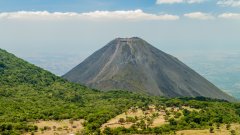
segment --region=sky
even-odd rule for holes
[[[52,51],[59,52],[67,50],[72,53],[78,49],[86,49],[91,52],[99,48],[111,40],[117,37],[124,37],[139,36],[152,43],[161,49],[206,49],[238,49],[240,38],[240,29],[239,25],[240,21],[240,0],[130,0],[48,0],[0,0],[0,47],[15,51],[16,49],[24,55],[26,51],[35,53],[40,52],[47,52],[52,53]]]
[[[52,70],[51,71],[57,74],[63,74],[73,66],[71,58],[75,59],[79,63],[92,53],[102,47],[115,38],[120,37],[140,37],[162,50],[175,55],[181,54],[180,57],[198,52],[208,52],[209,56],[213,52],[235,51],[240,49],[240,0],[129,0],[37,0],[0,0],[0,48],[5,49],[13,53],[22,58],[33,61],[44,56],[43,61],[61,56],[60,60],[64,58],[71,60],[60,62],[70,66],[68,68]],[[60,63],[59,59],[56,63]]]
[[[217,13],[222,12],[238,12],[240,4],[239,5],[239,0],[130,0],[132,1],[126,0],[20,0],[1,0],[0,3],[1,6],[0,11],[2,12],[23,11],[21,10],[28,11],[42,11],[44,10],[52,12],[86,12],[98,10],[124,10],[141,9],[147,12],[155,13],[158,12],[167,12],[171,13],[180,14],[187,12],[197,11]]]
[[[118,37],[140,37],[159,49],[175,56],[212,82],[222,89],[233,95],[237,95],[240,100],[240,81],[237,75],[240,74],[240,66],[239,62],[240,56],[240,0],[0,0],[0,48],[8,51],[32,63],[60,76],[64,74],[82,61],[94,52],[102,47],[112,40]]]

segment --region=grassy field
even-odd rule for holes
[[[168,119],[173,118],[175,117],[177,120],[183,116],[182,112],[183,111],[178,108],[171,108],[173,107],[163,108],[159,109],[152,105],[153,106],[149,106],[147,109],[137,108],[139,107],[134,107],[110,120],[107,123],[103,124],[101,128],[102,130],[107,127],[112,128],[122,127],[129,128],[133,125],[143,120],[149,127],[158,127],[165,124],[169,124]],[[200,110],[196,109],[186,106],[185,106],[181,109],[186,109],[190,111],[198,111]],[[136,119],[132,121],[127,120],[129,118]],[[176,118],[176,116],[177,112],[178,114],[180,116]],[[125,120],[121,122],[119,121],[121,121],[120,119]]]
[[[156,126],[160,126],[167,123],[164,118],[165,112],[156,110],[154,106],[150,106],[148,110],[143,111],[142,109],[135,107],[131,109],[130,109],[124,113],[121,114],[110,120],[106,123],[102,125],[101,129],[103,129],[107,127],[113,128],[122,127],[129,128],[135,123],[140,121],[141,120],[148,121],[145,119],[149,118],[155,114],[159,115],[157,116],[153,119],[153,120],[152,124],[150,126],[154,127]],[[135,119],[135,122],[131,121],[127,121],[128,116],[129,117]],[[124,122],[119,122],[120,119],[124,119]]]
[[[169,119],[173,118],[177,120],[183,117],[183,109],[186,109],[190,111],[200,111],[200,109],[190,108],[192,107],[186,106],[181,107],[183,108],[173,107],[168,107],[164,108],[162,107],[158,107],[158,108],[152,105],[146,108],[143,108],[133,107],[125,112],[111,119],[101,126],[101,131],[108,127],[112,129],[116,128],[121,127],[129,128],[137,124],[141,123],[142,120],[146,125],[147,125],[152,128],[157,127],[159,127],[169,123]],[[84,120],[73,121],[68,119],[69,120],[53,121],[39,121],[32,123],[30,123],[38,127],[38,131],[33,133],[35,134],[33,135],[74,135],[82,132],[84,128],[83,126]],[[202,129],[196,130],[187,130],[177,131],[176,134],[179,135],[240,135],[240,124],[234,123],[236,124],[230,124],[230,125],[227,130],[227,125],[225,124],[219,125],[219,127],[218,128],[216,124],[212,126],[213,129],[210,133],[210,128],[201,130]],[[29,133],[25,135],[31,135],[31,133]]]
[[[216,126],[214,126],[214,129],[212,133],[210,133],[210,129],[200,130],[187,130],[179,131],[175,134],[180,135],[240,135],[240,124],[231,124],[230,130],[229,128],[227,131],[226,125],[221,125],[219,129],[218,130]]]
[[[83,131],[83,127],[82,123],[85,121],[81,120],[76,121],[70,120],[63,120],[59,121],[40,121],[33,123],[34,125],[38,126],[38,131],[33,133],[35,134],[33,135],[73,135],[79,132],[81,132],[82,129]],[[29,135],[32,133],[29,133],[25,135]]]

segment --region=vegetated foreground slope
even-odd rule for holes
[[[65,78],[70,81],[86,85],[90,87],[106,91],[116,89],[120,89],[153,95],[169,97],[194,97],[201,96],[226,100],[233,101],[233,97],[230,96],[223,92],[211,83],[180,61],[178,59],[159,50],[140,38],[135,37],[131,38],[118,38],[112,41],[102,48],[93,54],[80,64],[63,76]]]
[[[39,119],[47,120],[50,119],[54,119],[54,120],[75,118],[76,119],[84,119],[88,121],[85,125],[89,131],[96,131],[101,125],[103,123],[112,117],[120,113],[124,110],[136,104],[140,106],[151,101],[152,100],[147,97],[126,92],[113,92],[103,93],[96,90],[92,90],[80,85],[70,83],[44,70],[18,58],[13,55],[6,52],[7,51],[0,50],[0,121],[0,133],[16,131],[16,133],[34,130],[34,128],[26,123]]]
[[[46,71],[12,55],[3,50],[0,49],[0,134],[4,135],[13,134],[22,134],[28,132],[35,132],[40,129],[36,126],[32,125],[35,121],[58,120],[72,119],[79,120],[84,119],[84,130],[80,131],[81,134],[88,134],[92,133],[99,134],[117,134],[136,133],[140,134],[149,133],[171,133],[177,130],[203,128],[209,128],[209,125],[216,123],[231,123],[239,122],[240,105],[236,103],[231,103],[203,98],[195,99],[167,99],[159,97],[151,97],[124,91],[118,91],[102,92],[90,89],[80,85],[70,83]],[[121,128],[113,129],[105,129],[103,133],[100,130],[101,126],[109,120],[124,112],[130,108],[136,106],[140,108],[145,108],[150,105],[165,107],[171,107],[190,106],[194,108],[199,108],[204,111],[196,112],[188,112],[180,119],[176,120],[172,119],[169,124],[153,128],[144,126],[137,128],[132,127],[128,129]]]

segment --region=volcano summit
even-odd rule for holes
[[[105,91],[112,90],[125,90],[159,96],[172,97],[195,97],[200,96],[228,100],[230,101],[234,99],[223,92],[207,80],[190,68],[176,58],[159,50],[143,40],[137,37],[131,38],[117,38],[109,43],[101,49],[97,51],[73,69],[63,76],[66,79],[72,82],[83,84],[87,86]]]

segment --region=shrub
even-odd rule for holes
[[[210,133],[214,133],[214,128],[212,127],[210,127],[210,131],[209,129]]]
[[[123,124],[125,121],[125,119],[123,118],[121,118],[117,121],[121,124]]]
[[[231,126],[231,124],[229,123],[226,125],[226,129],[229,130],[230,130]]]
[[[235,130],[231,130],[231,135],[236,135],[236,131]]]

